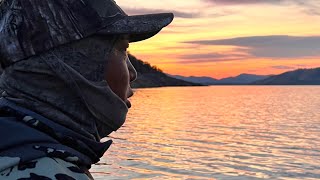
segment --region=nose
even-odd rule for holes
[[[132,70],[129,70],[130,78],[130,82],[132,82],[136,80],[137,78],[137,73],[134,67],[132,65]]]
[[[127,97],[129,98],[133,96],[134,94],[133,90],[130,88],[129,88],[127,92]]]
[[[132,64],[128,56],[127,60],[128,68],[129,72],[130,82],[132,82],[136,80],[137,78],[137,72],[133,65]]]

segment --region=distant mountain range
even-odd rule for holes
[[[320,85],[320,68],[315,68],[313,69],[300,69],[283,73],[283,74],[272,76],[262,80],[259,80],[250,84],[255,85]]]
[[[167,74],[168,76],[173,78],[178,79],[189,82],[202,84],[205,85],[210,85],[214,84],[219,80],[209,77],[204,77],[206,76],[200,77],[192,76],[186,77],[178,75],[173,75]]]
[[[249,84],[255,82],[259,80],[262,80],[267,78],[271,76],[263,75],[246,74],[241,74],[239,75],[234,77],[224,78],[219,80],[216,84]]]
[[[257,81],[265,79],[271,76],[256,75],[252,74],[240,74],[240,75],[233,77],[224,78],[219,80],[214,78],[208,77],[195,77],[193,76],[187,77],[176,75],[170,75],[170,76],[178,79],[195,83],[199,83],[205,85],[243,85],[253,83]]]
[[[193,77],[195,76],[188,77],[173,75],[171,77],[195,83],[199,83],[205,85],[320,85],[320,68],[316,68],[312,69],[300,69],[283,73],[278,75],[269,75],[265,76],[250,74],[240,74],[239,76],[220,79],[220,80],[208,77]]]

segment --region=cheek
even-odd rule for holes
[[[129,73],[128,68],[126,63],[123,59],[112,57],[114,58],[111,58],[107,65],[105,69],[105,78],[111,89],[114,93],[118,95],[121,99],[126,100],[127,96],[127,92],[129,87]]]

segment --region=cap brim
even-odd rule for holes
[[[144,15],[128,16],[124,16],[118,20],[111,24],[106,25],[103,29],[98,32],[98,34],[110,35],[113,34],[128,34],[130,38],[130,42],[135,42],[144,40],[149,38],[157,34],[161,29],[165,27],[171,23],[174,17],[175,16],[171,13],[163,13],[159,14],[150,14]]]

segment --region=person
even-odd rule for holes
[[[147,39],[155,35],[163,28],[172,22],[173,14],[169,13],[129,16],[112,0],[0,0],[0,62],[3,69],[0,82],[0,179],[59,179],[63,180],[76,179],[93,179],[89,171],[92,164],[97,163],[109,147],[113,141],[100,142],[100,140],[121,127],[125,121],[126,115],[131,105],[128,98],[134,95],[129,83],[136,79],[137,74],[128,57],[127,50],[129,43]]]

